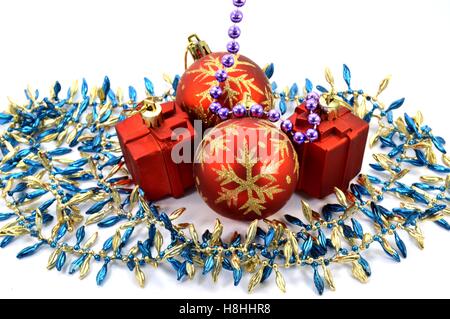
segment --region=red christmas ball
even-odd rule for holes
[[[268,121],[254,118],[244,118],[242,119],[233,119],[220,123],[208,132],[197,149],[195,157],[194,170],[195,183],[199,193],[208,206],[218,213],[226,217],[239,220],[249,220],[265,218],[275,213],[284,206],[293,193],[298,182],[299,165],[296,153],[290,140],[284,133]]]
[[[180,79],[178,86],[176,98],[176,103],[182,107],[192,118],[201,120],[208,128],[218,123],[218,117],[210,113],[208,109],[212,101],[209,91],[212,85],[218,85],[223,89],[223,94],[219,100],[221,105],[230,109],[238,103],[244,100],[248,93],[252,101],[261,105],[267,110],[271,109],[273,105],[273,98],[270,84],[268,79],[262,69],[254,62],[248,58],[242,55],[235,55],[235,63],[231,68],[227,68],[228,78],[225,82],[220,83],[216,80],[215,75],[216,71],[223,68],[221,63],[221,59],[225,52],[211,53],[196,61],[188,68]]]

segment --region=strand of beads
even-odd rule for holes
[[[228,29],[228,34],[231,40],[227,45],[227,51],[229,54],[224,55],[221,61],[223,68],[218,70],[215,74],[216,81],[218,82],[210,88],[210,95],[213,100],[209,108],[211,112],[218,115],[222,119],[228,118],[230,111],[221,105],[217,100],[222,96],[223,92],[220,84],[226,81],[228,77],[227,68],[231,68],[235,64],[235,59],[234,55],[239,52],[240,46],[236,39],[241,35],[241,30],[237,24],[241,22],[243,18],[243,13],[239,8],[245,5],[246,0],[232,0],[235,8],[230,15],[230,19],[234,24]]]
[[[295,132],[293,130],[293,123],[289,120],[284,120],[281,124],[281,128],[286,134],[290,134],[292,137],[292,139],[295,143],[300,144],[309,142],[313,142],[317,140],[319,136],[318,130],[317,129],[321,122],[321,118],[315,111],[318,109],[320,96],[315,92],[311,92],[307,94],[305,102],[306,104],[306,108],[309,110],[308,121],[314,127],[307,129],[304,133],[299,131]]]

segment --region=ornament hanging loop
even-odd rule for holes
[[[187,69],[187,64],[188,52],[189,52],[194,60],[198,60],[203,57],[211,53],[211,51],[208,45],[205,41],[201,40],[197,34],[193,34],[188,37],[188,44],[187,48],[185,52],[185,69]]]

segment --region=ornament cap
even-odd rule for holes
[[[187,69],[187,52],[189,52],[194,60],[198,60],[207,55],[211,53],[211,51],[208,45],[205,41],[201,40],[197,34],[193,34],[188,37],[188,44],[185,56],[185,69]]]
[[[145,125],[149,128],[156,128],[160,126],[164,120],[162,114],[162,108],[159,100],[154,97],[148,97],[140,103],[141,107],[140,109],[142,118],[143,118]]]

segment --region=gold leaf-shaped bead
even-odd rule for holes
[[[396,121],[395,122],[396,125],[398,130],[405,135],[409,135],[408,131],[407,131],[405,123],[402,117],[398,117]]]
[[[106,210],[105,208],[104,210],[97,213],[93,214],[86,220],[85,224],[88,225],[89,225],[100,222],[106,215],[107,211],[109,210],[111,206],[109,204]]]
[[[112,246],[113,252],[116,252],[119,247],[119,246],[121,242],[121,235],[120,230],[116,230],[116,232],[113,238],[112,242]]]
[[[120,207],[121,203],[121,198],[118,192],[115,188],[111,188],[111,193],[115,207]]]
[[[424,117],[423,119],[423,115],[419,109],[414,117],[414,121],[418,127],[421,127],[423,123]]]
[[[194,243],[197,247],[199,245],[198,240],[198,234],[195,228],[194,224],[190,224],[189,226],[189,230],[191,238],[194,242]]]
[[[393,176],[393,180],[397,181],[398,180],[402,178],[410,172],[410,170],[408,169],[404,169],[402,170],[398,173]]]
[[[331,241],[336,250],[338,251],[341,247],[340,233],[338,227],[333,227],[331,235]]]
[[[165,251],[164,257],[165,259],[174,257],[180,254],[183,249],[185,248],[186,244],[187,243],[182,243],[184,244],[179,244]]]
[[[313,223],[312,210],[309,204],[303,200],[301,200],[301,202],[302,210],[303,214],[309,223]]]
[[[252,242],[255,237],[257,229],[258,220],[256,218],[250,225],[247,231],[244,247],[247,248],[250,243]]]
[[[327,67],[325,70],[325,78],[328,83],[333,87],[335,86],[334,77],[330,69]]]
[[[220,273],[222,269],[222,267],[223,257],[220,255],[215,257],[214,265],[212,273],[212,277],[214,282],[218,282],[217,281]]]
[[[145,275],[141,268],[140,267],[138,262],[137,264],[136,262],[134,271],[136,279],[137,280],[140,287],[143,288],[145,285]]]
[[[211,245],[214,245],[219,243],[220,242],[220,238],[222,234],[223,228],[223,226],[219,219],[216,219],[215,224],[211,237],[210,241]]]
[[[445,187],[448,189],[446,190],[450,190],[450,175],[447,175],[445,181]]]
[[[385,237],[381,237],[383,247],[384,247],[387,252],[391,254],[395,254],[396,252],[389,243],[387,239]]]
[[[355,261],[359,260],[360,256],[357,254],[351,254],[347,255],[344,255],[336,256],[333,260],[338,263],[346,263]]]
[[[96,242],[98,238],[98,232],[96,232],[90,236],[88,240],[87,240],[83,246],[83,249],[88,249],[93,246]]]
[[[158,253],[158,255],[161,251],[162,246],[163,242],[163,238],[159,230],[156,230],[155,237],[155,247]]]
[[[259,270],[253,274],[250,280],[248,287],[248,292],[251,293],[260,282],[262,278],[264,268],[262,265]]]
[[[137,203],[139,198],[139,187],[137,184],[133,189],[130,195],[130,199],[129,210],[132,211]]]
[[[50,270],[54,268],[56,264],[57,259],[60,252],[60,249],[55,249],[51,254],[49,257],[47,265],[47,269]]]
[[[368,279],[368,277],[365,272],[364,270],[358,261],[353,261],[352,264],[352,272],[353,276],[361,282],[363,283],[367,283]]]
[[[448,167],[450,167],[450,158],[445,154],[442,155],[442,160],[444,164]]]
[[[335,195],[339,203],[340,204],[345,207],[349,206],[348,205],[346,197],[344,192],[338,188],[336,186],[334,189]]]
[[[329,288],[333,291],[336,289],[335,286],[334,280],[330,269],[323,264],[322,263],[322,267],[324,275],[325,280]]]
[[[239,269],[240,267],[240,258],[236,255],[238,254],[233,254],[231,258],[231,266],[235,269]]]
[[[284,278],[280,271],[276,268],[274,268],[275,274],[276,275],[275,278],[277,286],[284,294],[286,291],[286,283]]]
[[[42,228],[42,223],[43,221],[42,214],[39,208],[36,209],[35,218],[35,225],[38,232],[40,232]]]
[[[435,154],[431,147],[425,149],[425,154],[427,161],[431,164],[435,164],[437,163],[437,159]]]
[[[379,86],[378,91],[376,95],[377,98],[387,87],[391,79],[391,77],[390,75],[388,76],[384,79],[381,82]]]
[[[299,256],[299,247],[298,242],[293,232],[289,232],[289,241],[291,245],[291,248],[295,256],[296,260],[298,260]]]
[[[284,255],[286,259],[286,263],[288,264],[291,256],[292,256],[292,248],[291,243],[289,240],[284,246]]]
[[[173,211],[169,216],[170,220],[175,220],[181,216],[186,210],[186,208],[182,207],[183,208],[179,208]]]
[[[86,259],[84,261],[80,268],[80,279],[84,279],[87,275],[89,273],[90,267],[90,263],[91,255],[88,255]]]
[[[186,264],[186,271],[189,278],[189,279],[193,279],[195,275],[196,270],[194,265],[188,262]]]

